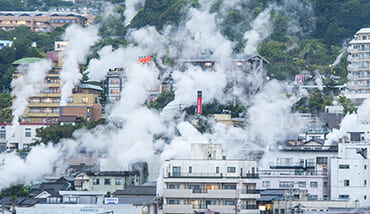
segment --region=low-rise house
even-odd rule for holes
[[[138,186],[142,184],[143,184],[144,180],[140,175],[140,171],[102,171],[98,172],[87,172],[87,176],[89,176],[89,181],[88,190],[97,191],[104,191],[112,193],[113,192],[117,190],[121,190],[125,189],[130,186]]]

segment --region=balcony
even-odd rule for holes
[[[242,204],[241,207],[242,211],[243,209],[246,210],[253,210],[258,209],[258,206],[255,204]]]
[[[216,189],[212,190],[210,189],[206,189],[202,188],[204,189],[165,189],[164,191],[164,195],[169,198],[211,198],[215,199],[224,197],[229,198],[235,198],[237,194],[238,190],[234,189]]]
[[[259,173],[262,176],[327,176],[327,171],[321,171],[317,170],[313,171],[285,171],[267,170],[260,170]]]
[[[250,178],[257,179],[259,178],[259,174],[257,173],[245,173],[241,175],[239,175],[235,173],[224,174],[222,173],[173,173],[175,174],[168,173],[167,178]]]

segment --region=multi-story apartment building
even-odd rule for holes
[[[60,86],[61,88],[60,79],[60,73],[62,62],[62,58],[59,52],[47,52],[47,58],[52,61],[54,66],[45,76],[45,87],[41,89],[40,93],[30,98],[28,105],[21,119],[21,122],[26,123],[47,123],[49,124],[58,123],[61,116],[70,116],[83,117],[88,120],[99,120],[102,116],[102,108],[100,101],[101,94],[103,89],[99,86],[88,84],[79,84],[73,89],[72,94],[66,106],[60,106],[60,99],[61,95]],[[12,63],[15,65],[19,65],[26,66],[31,63],[41,60],[41,58],[24,58]],[[16,69],[13,75],[14,80],[24,73]],[[62,43],[61,46],[66,45]]]
[[[293,140],[283,143],[271,148],[261,161],[262,167],[261,165],[259,173],[262,183],[256,188],[261,189],[278,189],[295,188],[308,191],[308,199],[313,200],[329,200],[330,196],[330,191],[328,169],[329,159],[337,156],[338,150],[336,146],[330,146],[324,145],[323,139],[312,139],[309,137],[307,138],[311,140]],[[313,136],[317,137],[315,133]]]
[[[125,81],[124,70],[123,68],[116,68],[112,69],[109,69],[109,70],[106,76],[106,97],[107,101],[113,101],[120,100],[121,96],[121,94],[124,82]]]
[[[87,20],[88,19],[75,12],[42,12],[36,11],[38,12],[22,11],[0,11],[0,28],[7,31],[12,30],[16,27],[23,25],[27,26],[30,30],[37,32],[49,31],[57,27],[61,27],[65,24],[76,24],[85,25]]]
[[[370,203],[370,172],[369,165],[370,167],[369,153],[370,147],[368,133],[364,132],[349,132],[347,137],[341,140],[338,145],[338,157],[330,159],[330,184],[331,190],[330,195],[332,200],[343,200],[353,202],[357,202],[360,207],[367,207]]]
[[[181,160],[170,160],[166,161],[165,166],[163,197],[163,213],[208,213],[212,212],[219,213],[259,213],[256,203],[256,201],[260,196],[256,188],[259,178],[257,171],[257,165],[256,161],[239,160],[227,160],[225,154],[219,144],[192,144],[192,152],[191,159]]]
[[[349,42],[348,55],[348,68],[348,82],[346,96],[354,101],[357,105],[361,104],[364,99],[367,98],[370,92],[370,28],[362,28],[356,33],[353,39]]]

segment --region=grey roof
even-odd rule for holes
[[[278,200],[282,198],[282,196],[270,195],[260,195],[262,196],[258,199],[256,200],[259,201],[267,201]]]
[[[140,172],[138,171],[103,171],[93,172],[89,171],[91,172],[87,172],[85,173],[89,176],[121,176],[136,175],[140,175]]]
[[[30,194],[30,196],[36,196],[42,192],[45,191],[49,193],[54,196],[59,195],[59,191],[64,190],[70,190],[70,184],[66,181],[62,181],[64,182],[53,182],[41,183],[38,189],[33,189],[33,190]]]
[[[113,195],[127,195],[148,196],[155,196],[156,194],[156,186],[136,186],[134,187],[129,187],[123,190],[118,190],[113,193]]]
[[[119,202],[117,203],[121,204],[125,204],[140,205],[146,205],[154,203],[154,200],[155,196],[118,196]]]
[[[280,195],[284,195],[286,190],[284,189],[267,189],[265,190],[260,192],[261,198],[264,195],[272,195],[276,196]]]
[[[102,91],[104,90],[99,86],[91,84],[82,84],[81,87],[82,88],[90,89]]]

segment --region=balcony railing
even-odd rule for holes
[[[172,173],[174,174],[168,173],[168,177],[171,178],[237,178],[259,178],[259,174],[257,173],[246,173],[239,175],[241,174],[233,173],[224,174],[222,173]]]
[[[241,209],[245,209],[249,210],[254,209],[258,209],[258,206],[253,204],[254,205],[250,204],[242,204],[241,207]]]
[[[193,209],[207,209],[207,205],[203,204],[194,204],[192,205]]]
[[[317,170],[313,171],[284,171],[266,170],[259,170],[258,173],[263,176],[269,175],[274,176],[274,175],[279,176],[297,176],[295,175],[304,176],[327,176],[327,171],[321,171]]]
[[[241,193],[244,194],[259,194],[260,192],[260,190],[252,189],[242,189]]]

